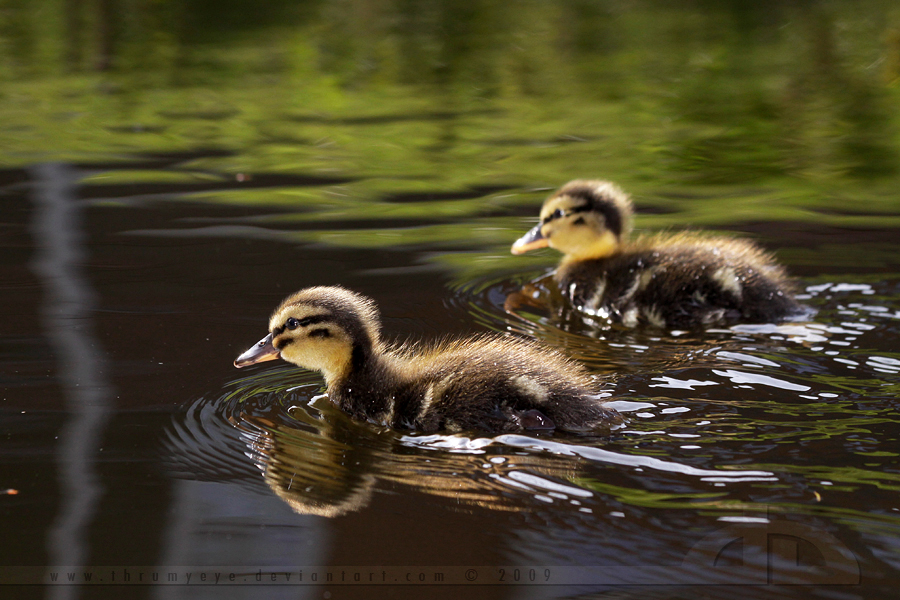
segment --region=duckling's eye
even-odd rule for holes
[[[557,208],[559,209],[554,210],[551,214],[544,218],[542,222],[546,224],[554,220],[565,216],[565,212],[561,209]]]
[[[296,319],[292,317],[289,317],[286,322],[286,326],[289,330],[293,330],[300,326],[300,322]]]

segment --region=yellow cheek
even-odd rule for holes
[[[281,354],[283,359],[303,368],[322,372],[325,377],[327,383],[344,376],[349,370],[351,354],[347,343],[341,340],[331,338],[314,340],[306,339],[295,342],[285,347]]]
[[[598,236],[587,228],[579,228],[571,230],[567,236],[560,235],[556,241],[551,237],[550,245],[566,255],[565,260],[585,260],[606,257],[616,252],[619,246],[619,241],[611,231],[605,231]]]

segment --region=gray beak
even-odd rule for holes
[[[238,357],[234,362],[235,367],[240,368],[261,362],[272,360],[280,358],[280,352],[273,344],[273,337],[271,333],[265,337]]]

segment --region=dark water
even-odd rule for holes
[[[2,361],[0,476],[0,497],[0,587],[20,596],[265,597],[740,597],[890,598],[900,577],[900,201],[898,96],[900,17],[890,3],[703,3],[447,3],[283,2],[244,18],[241,3],[149,3],[126,19],[80,6],[59,15],[42,2],[0,4],[7,18],[0,55],[9,69],[0,77]],[[377,299],[388,337],[417,339],[490,330],[543,340],[588,365],[627,422],[609,435],[429,435],[388,430],[350,420],[327,403],[319,376],[276,362],[237,372],[231,360],[264,334],[270,309],[296,288],[341,284]],[[556,256],[511,257],[508,245],[530,226],[548,189],[583,176],[613,178],[635,195],[638,230],[704,228],[754,238],[778,255],[801,286],[806,319],[780,325],[751,324],[699,332],[622,329],[576,313],[560,319],[532,307],[506,312],[506,297],[547,272]]]

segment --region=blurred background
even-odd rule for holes
[[[0,493],[0,526],[0,566],[33,567],[40,583],[47,565],[457,565],[620,566],[680,564],[694,544],[729,524],[766,526],[786,521],[848,551],[864,585],[767,589],[787,597],[890,598],[900,570],[897,440],[900,381],[900,8],[895,0],[80,0],[0,0],[0,382]],[[322,391],[318,376],[270,363],[238,374],[230,361],[265,333],[269,311],[291,290],[317,284],[342,284],[371,296],[380,304],[389,336],[423,338],[488,330],[541,338],[586,363],[617,399],[629,425],[608,439],[491,439],[403,434],[349,421],[313,398]],[[638,232],[692,228],[752,238],[777,255],[798,282],[809,321],[701,332],[625,331],[586,319],[560,323],[545,313],[509,315],[504,298],[557,262],[552,251],[512,258],[509,245],[535,223],[542,198],[572,178],[609,178],[633,195]],[[592,585],[466,588],[475,597],[566,597],[613,592],[619,597],[651,597],[647,587]],[[321,586],[242,590],[271,597],[414,597],[421,589]],[[692,598],[721,596],[707,567],[682,570]],[[766,551],[735,562],[772,583]],[[26,596],[78,597],[82,588],[15,588]],[[128,591],[142,597],[186,596],[181,588],[142,587]],[[757,598],[758,587],[732,586],[730,596]],[[461,588],[437,586],[428,592],[454,598]],[[25,571],[13,571],[3,581],[26,582]],[[658,597],[684,592],[661,586]]]
[[[241,1],[3,0],[0,35],[2,164],[9,169],[47,161],[123,161],[126,156],[154,154],[182,155],[184,162],[155,169],[120,169],[88,181],[115,197],[121,185],[226,189],[201,196],[209,201],[247,204],[323,202],[323,192],[287,190],[299,175],[346,183],[350,201],[413,200],[421,192],[470,192],[475,195],[530,186],[556,186],[573,176],[611,178],[636,195],[645,206],[689,211],[672,222],[705,225],[742,220],[810,221],[871,227],[894,211],[899,160],[897,108],[900,91],[900,10],[890,0],[836,1],[520,1],[271,1],[263,8]],[[715,197],[715,201],[678,202],[685,192]],[[478,201],[469,216],[488,210]],[[729,197],[727,212],[718,200]]]

